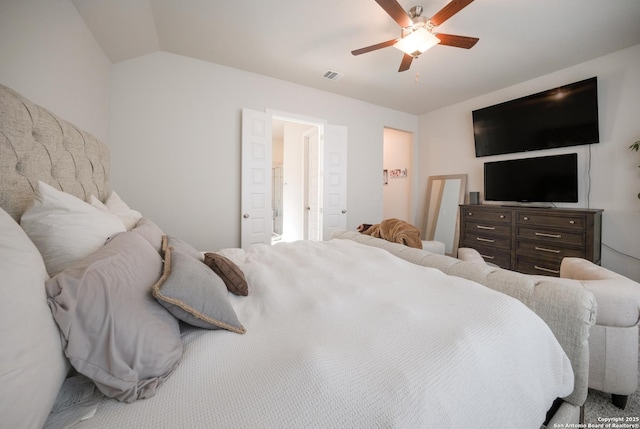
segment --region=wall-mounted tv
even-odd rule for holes
[[[529,151],[594,143],[599,143],[597,77],[588,79],[478,110],[472,111],[476,157]]]
[[[578,186],[577,153],[491,162],[484,163],[484,199],[488,201],[540,203],[571,202],[578,202]]]

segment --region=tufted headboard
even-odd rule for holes
[[[45,109],[32,103],[8,87],[0,85],[0,206],[17,221],[32,201],[36,184],[40,180],[86,201],[91,194],[104,201],[110,192],[109,173],[109,151],[107,146],[86,132],[59,118]]]

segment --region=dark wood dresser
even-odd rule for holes
[[[485,260],[503,268],[524,273],[558,276],[561,262],[565,256],[580,257],[599,264],[601,259],[601,244],[602,210],[598,209],[532,208],[492,205],[460,205],[460,247],[470,247],[478,250]]]

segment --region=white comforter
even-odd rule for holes
[[[181,364],[155,397],[128,405],[105,399],[95,416],[78,427],[151,428],[422,428],[539,428],[554,398],[568,395],[573,390],[573,375],[569,361],[545,323],[518,301],[480,285],[398,259],[384,251],[342,239],[323,243],[301,242],[221,251],[241,267],[249,283],[249,297],[230,297],[247,334],[189,328],[184,333],[185,353]]]

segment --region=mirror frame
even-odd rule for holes
[[[433,240],[438,219],[442,197],[442,193],[443,187],[440,187],[439,192],[434,190],[434,181],[445,181],[449,179],[460,179],[460,189],[458,195],[458,206],[465,203],[467,192],[467,174],[456,174],[454,175],[447,175],[429,176],[428,180],[426,202],[426,206],[424,224],[425,231],[424,236],[424,240]],[[445,255],[456,257],[457,251],[459,246],[460,228],[460,208],[456,207],[455,229],[453,237],[452,250],[449,254],[445,251]],[[431,221],[430,216],[431,212],[435,213],[435,219]]]

